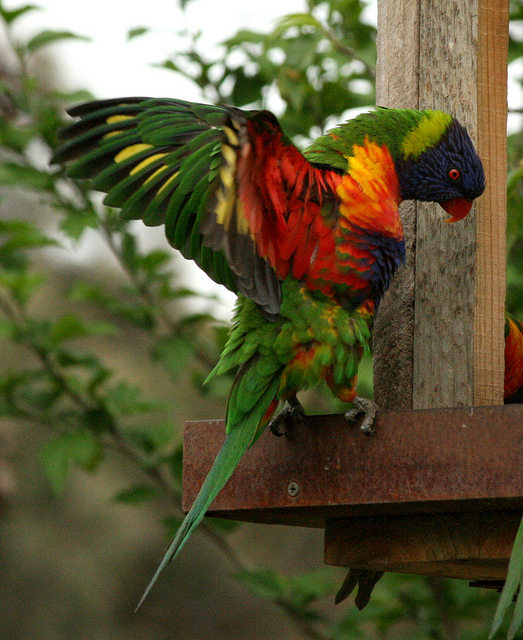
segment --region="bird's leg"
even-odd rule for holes
[[[291,396],[286,399],[287,405],[275,416],[269,421],[268,426],[273,434],[279,437],[283,436],[287,431],[290,428],[297,425],[303,424],[303,419],[306,414],[301,404],[298,400],[296,396]]]
[[[372,435],[374,432],[373,424],[377,410],[377,405],[371,400],[360,397],[355,397],[352,403],[354,407],[345,413],[345,417],[348,421],[353,422],[357,419],[360,414],[364,413],[364,418],[361,425],[361,430],[367,435]]]
[[[341,587],[337,593],[335,599],[335,604],[338,604],[347,598],[352,592],[357,585],[358,591],[355,601],[356,607],[360,610],[364,608],[369,602],[373,589],[376,584],[383,575],[382,571],[359,569],[350,568],[348,573]]]

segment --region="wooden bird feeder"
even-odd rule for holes
[[[447,226],[436,204],[402,204],[408,259],[385,298],[375,324],[374,345],[375,398],[380,408],[374,436],[368,438],[338,415],[308,417],[304,424],[278,440],[268,431],[246,455],[208,514],[251,522],[325,528],[325,560],[327,564],[466,579],[476,584],[497,584],[506,577],[508,560],[523,508],[523,405],[503,406],[506,190],[506,93],[508,37],[508,0],[469,0],[441,3],[424,0],[378,0],[378,51],[377,104],[393,107],[437,108],[454,113],[475,139],[486,172],[488,188],[466,220]],[[187,423],[185,434],[184,473],[184,508],[188,510],[224,438],[222,421]]]

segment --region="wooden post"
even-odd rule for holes
[[[383,106],[437,108],[451,112],[465,125],[475,140],[486,169],[488,189],[466,220],[448,226],[438,205],[422,204],[405,208],[403,214],[407,245],[407,263],[384,299],[375,326],[375,398],[381,409],[451,407],[502,403],[503,372],[503,312],[505,296],[506,96],[506,74],[508,39],[508,2],[504,0],[464,0],[441,3],[430,0],[378,0],[378,53],[377,102]]]

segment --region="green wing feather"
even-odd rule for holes
[[[53,161],[62,163],[72,161],[68,169],[68,175],[74,178],[91,178],[93,188],[106,192],[105,205],[121,208],[121,216],[126,219],[142,219],[146,225],[153,226],[164,224],[168,241],[187,258],[192,259],[216,281],[236,293],[239,291],[238,279],[231,269],[223,250],[205,246],[202,230],[206,210],[213,197],[219,180],[220,154],[224,120],[229,117],[227,109],[175,100],[161,100],[138,98],[126,98],[88,103],[71,109],[70,115],[81,118],[61,131],[61,135],[66,141],[54,155]]]

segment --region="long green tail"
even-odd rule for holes
[[[279,384],[279,375],[266,380],[265,389],[247,415],[230,430],[192,506],[175,536],[164,555],[154,575],[143,594],[135,610],[141,606],[165,566],[176,557],[202,519],[216,497],[227,482],[244,454],[256,438],[259,426],[262,419],[274,398]]]

